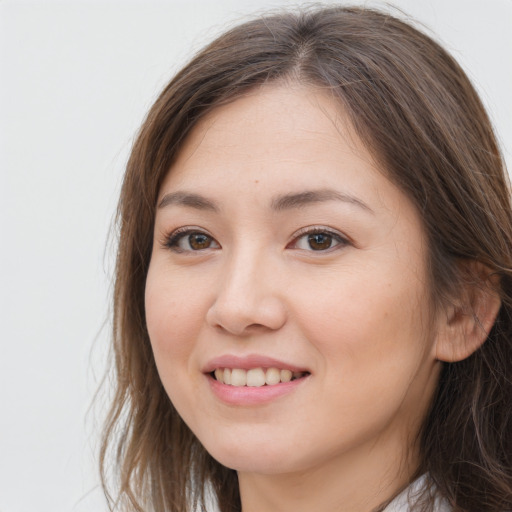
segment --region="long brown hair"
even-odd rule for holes
[[[479,261],[499,277],[502,306],[496,322],[483,347],[461,362],[445,363],[429,415],[420,434],[421,460],[417,473],[424,473],[456,510],[474,512],[512,509],[512,216],[506,172],[489,119],[472,85],[457,63],[434,41],[410,25],[384,13],[364,8],[329,7],[267,15],[231,29],[200,52],[166,87],[149,112],[136,140],[127,167],[118,210],[119,244],[114,295],[114,326],[113,339],[115,394],[105,428],[101,454],[102,479],[106,488],[112,455],[115,469],[117,493],[109,498],[112,509],[132,511],[181,512],[193,510],[194,504],[205,508],[209,492],[218,501],[221,512],[241,511],[236,472],[219,464],[206,451],[177,414],[158,377],[145,323],[144,290],[151,253],[156,201],[160,186],[187,135],[206,113],[257,86],[271,81],[293,81],[324,88],[343,106],[361,140],[394,183],[414,202],[422,217],[428,238],[430,283],[433,299],[440,305],[462,285],[459,261]]]

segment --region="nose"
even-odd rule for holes
[[[279,329],[285,324],[287,313],[280,287],[279,273],[275,264],[257,254],[249,254],[245,252],[229,259],[220,274],[214,301],[207,312],[206,320],[209,325],[236,336],[244,336],[260,331],[274,331]]]

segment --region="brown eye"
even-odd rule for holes
[[[193,233],[188,236],[188,242],[190,246],[193,250],[200,250],[209,248],[212,244],[212,238],[205,234],[201,233]]]
[[[179,230],[170,236],[169,240],[164,245],[175,252],[185,253],[183,252],[192,252],[213,249],[219,249],[220,246],[215,239],[206,233],[187,229],[182,230],[184,231]]]
[[[291,248],[298,249],[305,251],[311,251],[320,252],[338,248],[340,249],[350,244],[349,243],[346,238],[335,232],[319,228],[315,229],[313,228],[308,231],[302,230],[303,234],[295,239],[291,245]]]
[[[332,245],[333,239],[331,235],[327,233],[313,233],[308,235],[308,241],[309,247],[313,250],[325,250],[329,249]]]

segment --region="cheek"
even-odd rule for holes
[[[147,328],[155,356],[158,365],[160,359],[165,360],[166,365],[183,358],[192,350],[192,345],[189,341],[201,326],[200,316],[204,313],[205,305],[204,296],[196,291],[193,287],[182,284],[179,275],[167,275],[156,267],[150,267],[146,283],[145,298],[145,305]],[[173,357],[166,357],[171,353]]]
[[[346,280],[343,286],[322,295],[318,294],[315,301],[303,301],[301,324],[304,333],[319,355],[320,373],[326,376],[321,389],[317,396],[318,411],[330,411],[333,431],[340,435],[349,431],[356,431],[370,433],[391,421],[396,414],[414,415],[414,410],[422,414],[428,398],[424,393],[428,390],[431,365],[428,339],[425,330],[426,301],[421,299],[416,288],[387,281],[364,283],[355,275],[354,281]]]
[[[351,372],[368,372],[370,368],[377,373],[399,370],[404,363],[413,364],[421,357],[426,347],[426,320],[428,312],[427,303],[423,288],[418,279],[412,276],[407,278],[407,272],[401,267],[388,272],[387,278],[382,271],[373,273],[368,269],[363,273],[340,273],[341,278],[331,280],[330,284],[315,294],[315,299],[311,301],[311,293],[307,291],[306,282],[303,290],[296,290],[293,296],[305,298],[296,302],[301,312],[299,316],[302,328],[310,342],[316,346],[326,365],[331,364],[341,365]]]
[[[149,270],[146,284],[145,297],[146,323],[156,365],[160,378],[169,398],[183,417],[189,419],[193,411],[191,407],[193,397],[197,395],[196,383],[191,377],[194,372],[193,364],[194,360],[193,354],[196,347],[193,341],[198,338],[198,333],[202,326],[201,316],[204,309],[204,303],[201,299],[202,295],[192,286],[186,286],[179,275],[167,275],[155,266]]]

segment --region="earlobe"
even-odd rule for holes
[[[490,270],[481,263],[473,262],[464,264],[464,274],[471,277],[462,286],[459,298],[448,307],[439,322],[436,341],[436,359],[446,362],[455,362],[464,360],[480,348],[487,338],[494,324],[501,305],[501,300],[498,292],[499,288],[499,277],[492,274]]]

